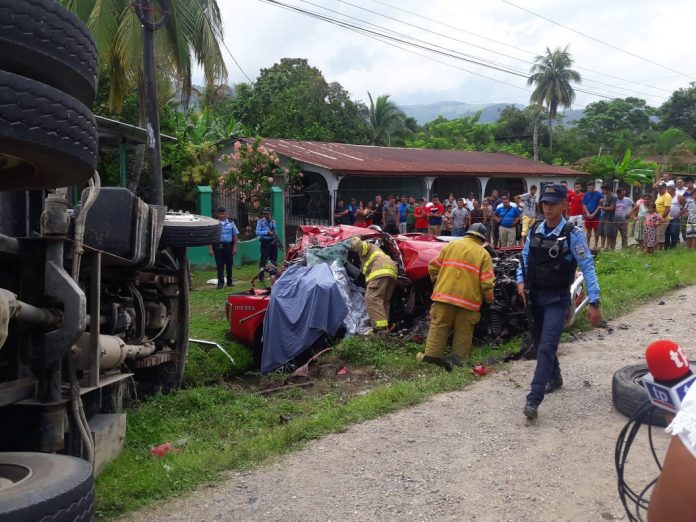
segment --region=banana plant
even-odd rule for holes
[[[603,156],[598,158],[608,174],[614,177],[614,179],[618,179],[632,185],[645,184],[650,184],[653,182],[655,173],[653,169],[645,168],[644,162],[638,158],[631,159],[631,149],[627,149],[623,157],[619,162],[615,162],[610,156]]]

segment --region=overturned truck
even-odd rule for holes
[[[376,243],[396,262],[398,270],[398,284],[392,300],[390,317],[392,330],[407,331],[427,317],[431,303],[432,283],[429,276],[428,263],[437,257],[448,241],[457,239],[416,234],[390,236],[377,227],[363,228],[342,225],[334,227],[301,226],[296,243],[288,250],[285,265],[305,264],[308,256],[316,256],[319,251],[332,248],[355,236],[367,241]],[[485,243],[484,247],[492,256],[495,276],[494,303],[482,307],[480,321],[475,330],[474,339],[478,344],[498,344],[529,330],[529,316],[517,292],[516,273],[521,261],[521,246],[497,249]],[[230,295],[226,307],[232,337],[251,347],[259,361],[262,348],[264,317],[272,293],[272,289],[258,290]],[[583,274],[578,271],[568,297],[571,303],[565,327],[572,325],[578,312],[587,305]],[[353,277],[353,282],[364,287],[364,282],[357,257],[349,251],[344,262],[347,273]],[[527,357],[535,357],[531,343],[525,349]]]
[[[181,383],[188,346],[189,274],[185,247],[219,241],[220,225],[214,220],[193,215],[168,213],[153,193],[150,204],[123,187],[102,187],[96,170],[99,136],[95,118],[88,107],[95,98],[98,67],[93,37],[82,23],[53,0],[0,1],[0,158],[0,426],[0,520],[89,520],[94,508],[94,476],[119,451],[126,434],[124,403],[129,394],[172,390]],[[153,132],[129,126],[128,131],[149,142]],[[161,180],[161,170],[150,169],[149,177]],[[111,132],[119,124],[110,122]]]

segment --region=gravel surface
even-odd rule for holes
[[[357,425],[340,434],[331,435],[308,444],[305,449],[251,472],[231,472],[227,481],[132,514],[127,520],[148,521],[238,520],[249,521],[315,521],[474,520],[585,521],[626,519],[617,491],[613,459],[616,438],[626,419],[614,410],[611,401],[611,378],[616,368],[642,362],[645,345],[662,336],[682,341],[688,353],[694,332],[696,285],[644,306],[601,329],[594,330],[561,347],[560,354],[565,386],[545,399],[537,421],[528,424],[521,412],[534,368],[534,361],[518,361],[462,390],[436,396],[424,404]],[[635,443],[627,469],[628,481],[641,489],[657,474],[644,436]],[[661,429],[656,430],[658,453],[663,456],[668,438]]]

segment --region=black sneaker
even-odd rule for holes
[[[560,376],[558,380],[552,380],[547,383],[545,387],[545,394],[551,393],[560,388],[563,386],[563,380]]]
[[[530,420],[536,419],[538,415],[538,405],[532,401],[528,400],[525,405],[523,412],[526,417]]]
[[[228,281],[227,284],[228,287],[233,287],[235,285],[234,281]]]
[[[222,284],[218,284],[217,287],[218,290],[222,289],[224,285]]]
[[[464,367],[466,364],[463,358],[455,354],[451,354],[448,358],[449,362],[453,365],[459,367]]]

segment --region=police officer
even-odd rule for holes
[[[452,365],[465,366],[465,359],[471,355],[474,329],[480,318],[480,309],[483,299],[490,304],[494,299],[494,274],[491,256],[483,247],[486,237],[486,229],[482,223],[474,223],[466,233],[463,239],[449,243],[440,253],[438,257],[429,263],[429,272],[434,284],[430,314],[432,319],[427,339],[425,353],[419,352],[416,356],[417,360],[438,365],[451,372]],[[453,330],[452,353],[448,358],[444,358],[444,350],[451,330]]]
[[[220,206],[217,210],[217,214],[221,227],[220,242],[209,245],[209,255],[215,258],[218,282],[217,289],[223,288],[225,281],[223,275],[224,270],[226,267],[227,283],[228,288],[233,286],[232,273],[233,257],[237,252],[237,245],[239,232],[234,222],[227,219],[226,209]]]
[[[271,217],[271,207],[266,207],[263,211],[263,217],[257,222],[256,231],[256,235],[260,241],[260,259],[259,264],[260,268],[259,277],[259,281],[263,281],[265,277],[265,271],[266,265],[269,260],[275,265],[277,263],[278,251],[278,240],[276,228],[276,222]]]
[[[517,270],[518,293],[526,303],[529,295],[535,324],[535,342],[537,346],[537,365],[523,412],[528,419],[535,419],[538,414],[538,407],[543,400],[545,393],[551,393],[563,385],[557,353],[558,346],[570,302],[569,293],[578,265],[583,272],[589,301],[588,317],[593,326],[598,326],[601,321],[600,293],[591,252],[582,231],[562,218],[566,207],[567,188],[559,184],[549,184],[543,190],[540,199],[545,219],[531,227],[522,253],[523,262]]]

